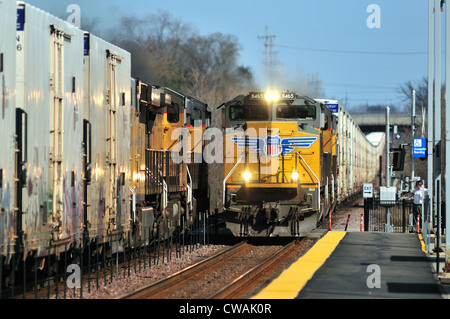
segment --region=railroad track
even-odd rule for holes
[[[297,240],[295,240],[288,244],[271,256],[239,277],[229,284],[218,291],[207,297],[207,299],[234,299],[245,297],[250,291],[248,286],[257,279],[263,277],[264,272],[269,272],[273,273],[279,270],[279,265],[280,261],[290,258],[293,254],[297,252],[296,248]]]
[[[248,296],[260,287],[257,280],[264,282],[271,276],[275,275],[280,269],[280,264],[287,263],[286,260],[299,253],[299,250],[306,248],[298,246],[299,241],[293,241],[285,246],[254,246],[244,241],[220,253],[177,273],[146,286],[138,290],[120,297],[119,299],[160,299],[169,298],[221,299],[244,298]],[[233,279],[225,279],[224,273],[235,272]]]

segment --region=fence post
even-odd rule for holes
[[[368,231],[369,227],[369,215],[370,203],[371,199],[367,198],[365,198],[364,201],[364,231]]]
[[[347,231],[349,220],[351,215],[349,213],[347,220],[345,228],[345,231]]]
[[[402,227],[403,233],[406,233],[407,214],[406,213],[406,202],[404,198],[402,201]]]

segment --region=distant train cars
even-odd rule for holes
[[[227,227],[237,236],[306,236],[329,211],[333,211],[337,203],[358,192],[361,188],[363,183],[374,179],[379,167],[378,160],[385,145],[374,146],[370,143],[337,101],[332,101],[334,109],[327,107],[330,101],[316,100],[290,92],[255,92],[248,95],[241,95],[223,105],[223,118],[225,130],[224,147],[224,203]]]
[[[2,286],[13,281],[13,273],[24,264],[31,268],[32,262],[26,263],[29,258],[41,269],[61,260],[60,253],[78,250],[76,255],[84,254],[89,259],[86,246],[106,254],[105,248],[116,252],[130,246],[130,233],[141,235],[145,228],[147,238],[161,236],[154,226],[161,220],[172,221],[171,232],[178,225],[181,217],[186,218],[186,226],[195,217],[198,206],[207,207],[207,184],[205,163],[175,162],[170,155],[177,139],[171,140],[173,131],[178,129],[180,134],[193,130],[195,120],[203,131],[210,124],[211,110],[204,102],[169,89],[148,84],[131,76],[131,54],[126,51],[26,3],[7,0],[0,2],[0,114],[2,149],[0,156],[0,269]],[[185,150],[186,156],[196,156],[197,148]],[[204,144],[201,140],[200,153]]]

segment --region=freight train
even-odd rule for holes
[[[50,262],[60,262],[63,253],[96,249],[96,254],[106,254],[99,246],[114,252],[138,245],[129,232],[141,238],[161,238],[174,231],[185,231],[199,212],[209,210],[208,166],[201,158],[206,143],[201,136],[210,125],[212,109],[204,102],[172,89],[151,84],[131,76],[131,53],[23,2],[6,0],[0,2],[0,138],[2,144],[0,156],[0,289],[14,282],[14,274],[21,267],[27,272],[28,267],[52,270]],[[371,145],[338,101],[319,100],[284,91],[280,92],[255,92],[237,97],[222,105],[224,133],[224,161],[223,200],[227,226],[235,236],[306,236],[322,218],[338,204],[361,190],[363,183],[375,179],[384,145]],[[188,140],[190,147],[177,150],[178,146]],[[174,154],[181,155],[184,161],[174,160]]]
[[[348,114],[336,100],[320,100],[286,91],[274,91],[272,92],[251,92],[247,95],[241,95],[222,105],[222,118],[225,131],[224,144],[224,169],[223,192],[224,211],[227,227],[236,236],[305,236],[314,229],[323,218],[336,208],[337,204],[362,190],[363,184],[374,180],[380,167],[379,161],[384,148],[384,142],[377,145],[370,143]]]
[[[0,2],[0,136],[2,143],[0,154],[0,286],[10,285],[19,266],[34,264],[40,269],[48,268],[51,259],[58,261],[62,253],[84,248],[90,245],[94,248],[102,244],[117,252],[125,246],[130,231],[141,236],[145,230],[147,239],[161,234],[153,234],[159,221],[165,220],[166,234],[174,231],[183,215],[187,228],[199,209],[208,209],[206,164],[191,161],[175,162],[170,155],[175,145],[172,133],[194,130],[193,123],[198,120],[203,131],[210,124],[211,108],[201,101],[168,88],[159,87],[131,77],[131,54],[122,49],[26,3],[8,0]],[[196,149],[184,150],[186,157],[196,157]],[[117,245],[109,245],[113,237]]]

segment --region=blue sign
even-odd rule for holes
[[[24,31],[25,17],[25,8],[22,6],[17,9],[17,19],[16,30],[19,31]]]
[[[338,113],[339,109],[339,104],[326,104],[327,107],[334,113]]]
[[[426,138],[414,138],[413,141],[413,158],[425,158],[427,155],[427,142]]]
[[[87,33],[85,33],[84,36],[84,56],[89,56],[90,50],[90,35]]]

